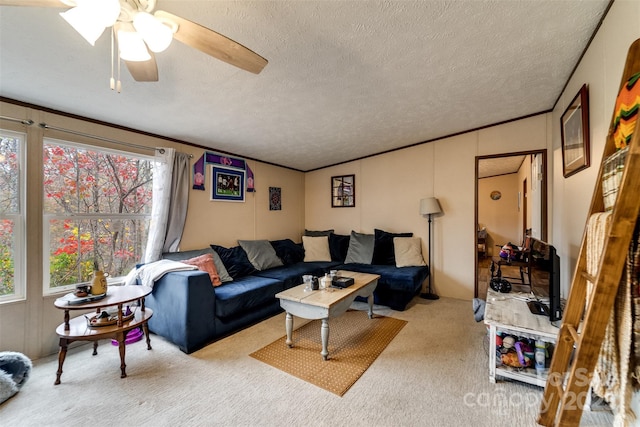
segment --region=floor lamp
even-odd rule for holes
[[[429,198],[421,199],[420,204],[420,215],[428,217],[428,226],[429,230],[428,237],[428,247],[429,269],[429,284],[427,292],[420,294],[421,298],[433,300],[439,299],[439,296],[432,292],[431,286],[433,274],[432,261],[431,240],[432,242],[432,214],[442,213],[441,207],[436,197],[431,197]]]

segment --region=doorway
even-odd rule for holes
[[[529,151],[482,156],[476,156],[475,207],[476,246],[475,269],[475,297],[485,299],[491,273],[489,269],[492,258],[498,256],[501,245],[509,243],[521,246],[526,233],[546,242],[547,234],[547,150],[534,150]]]

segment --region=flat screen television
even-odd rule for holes
[[[562,318],[562,313],[560,281],[560,259],[555,248],[551,245],[547,243],[533,238],[530,245],[529,258],[529,276],[531,284],[531,290],[535,299],[528,303],[531,313],[548,316],[551,323],[558,327]]]

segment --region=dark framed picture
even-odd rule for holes
[[[211,175],[212,189],[211,200],[218,201],[245,202],[245,171],[237,169],[229,168],[216,165],[211,165]]]
[[[590,166],[589,116],[588,93],[587,85],[586,84],[581,87],[579,92],[565,111],[561,118],[561,135],[563,166],[563,175],[566,178]]]
[[[331,177],[331,193],[332,207],[355,207],[355,175],[343,175],[341,176],[335,176]]]
[[[269,210],[273,211],[276,210],[280,210],[282,209],[281,204],[281,188],[279,187],[269,187]]]

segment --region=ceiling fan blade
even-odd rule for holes
[[[153,53],[149,52],[151,55],[151,59],[144,61],[124,61],[130,73],[136,81],[143,82],[153,82],[158,81],[158,71],[156,62]]]
[[[74,4],[67,1],[59,0],[0,0],[0,6],[22,6],[45,7],[53,7],[66,8],[74,6]]]
[[[178,25],[178,29],[174,35],[175,39],[218,59],[245,70],[257,74],[259,74],[269,61],[244,46],[214,31],[188,20],[164,11],[156,11],[154,15],[161,20],[166,20],[174,23]]]

